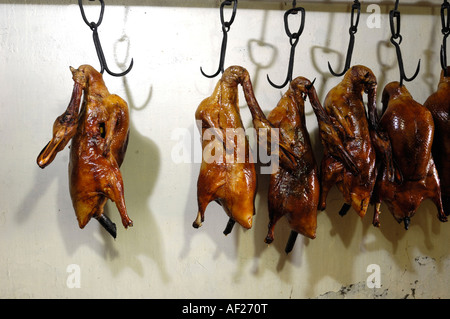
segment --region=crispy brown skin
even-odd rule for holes
[[[248,72],[240,66],[232,66],[225,70],[221,78],[218,82],[212,95],[201,102],[196,111],[195,116],[202,139],[203,156],[197,184],[198,214],[192,226],[199,228],[204,220],[204,214],[207,206],[210,202],[215,200],[221,205],[228,216],[246,229],[251,228],[254,212],[254,200],[256,193],[256,186],[257,180],[255,166],[241,119],[239,111],[238,98],[238,85],[249,79]],[[238,136],[236,144],[234,140],[234,135]]]
[[[317,218],[317,209],[320,193],[320,188],[317,167],[305,121],[304,102],[310,90],[315,90],[308,78],[298,77],[290,83],[289,88],[276,107],[268,114],[268,120],[274,127],[279,128],[284,141],[297,158],[294,170],[285,169],[282,163],[276,172],[271,175],[269,187],[269,228],[265,243],[273,242],[275,225],[282,216],[286,217],[292,230],[312,239],[316,238]],[[318,100],[310,103],[318,102]]]
[[[439,84],[436,92],[435,92],[425,101],[424,106],[428,108],[432,114],[435,126],[434,141],[433,139],[432,153],[440,180],[442,199],[444,210],[447,216],[450,214],[450,136],[450,76],[444,76],[444,72],[442,70],[441,72]],[[447,74],[450,74],[450,67],[448,67]]]
[[[304,109],[304,101],[308,95],[312,104],[319,102],[314,88],[309,80],[300,76],[292,81],[289,88],[277,105],[266,118],[256,100],[250,86],[246,88],[246,95],[249,108],[252,114],[255,129],[269,129],[275,128],[279,131],[272,131],[267,140],[272,143],[278,143],[278,154],[271,154],[278,156],[278,165],[271,175],[268,195],[269,217],[268,231],[265,242],[270,244],[274,239],[274,229],[277,222],[281,217],[285,216],[289,223],[291,230],[312,239],[316,238],[317,218],[317,208],[320,192],[317,167],[310,141],[309,134],[306,127]],[[266,140],[260,141],[261,147],[267,147]]]
[[[383,165],[376,186],[374,194],[375,212],[373,222],[374,226],[379,226],[380,203],[385,202],[396,220],[405,223],[405,228],[408,228],[410,220],[423,200],[428,198],[432,199],[438,209],[438,217],[442,222],[447,220],[443,211],[439,181],[431,150],[433,141],[434,125],[431,112],[426,108],[414,100],[404,85],[400,86],[400,82],[391,82],[384,88],[382,97],[383,111],[379,125],[379,130],[386,132],[391,141],[393,158],[395,165],[395,181],[390,181],[387,177],[386,171]]]
[[[342,193],[346,204],[354,208],[359,216],[364,217],[369,204],[376,178],[376,150],[373,143],[378,140],[383,141],[373,132],[376,124],[376,78],[370,69],[364,66],[358,65],[350,68],[344,76],[343,80],[328,93],[324,102],[324,111],[320,112],[315,109],[319,125],[319,130],[324,151],[324,156],[321,163],[321,195],[318,208],[322,210],[326,208],[326,198],[331,187],[335,184]],[[363,100],[363,91],[368,94],[368,119],[367,117]]]
[[[126,211],[123,182],[119,168],[123,161],[128,143],[129,127],[129,116],[127,103],[118,96],[108,92],[101,74],[89,65],[83,65],[76,69],[71,67],[74,83],[72,98],[65,113],[56,119],[53,129],[53,136],[51,140],[38,156],[37,163],[42,169],[49,164],[72,138],[70,152],[69,175],[70,192],[74,209],[77,217],[80,228],[84,228],[92,217],[98,218],[103,215],[104,206],[108,198],[114,201],[120,213],[123,224],[125,228],[133,224]],[[80,110],[78,110],[83,91],[84,99]]]

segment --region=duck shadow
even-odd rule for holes
[[[59,153],[50,165],[44,169],[39,168],[35,162],[33,163],[38,170],[35,175],[34,181],[17,210],[15,215],[15,219],[18,224],[25,226],[31,214],[42,214],[42,219],[49,219],[49,224],[52,218],[51,214],[57,214],[57,223],[61,232],[61,236],[68,254],[72,255],[82,246],[90,246],[97,254],[101,254],[102,240],[94,235],[100,226],[90,222],[82,231],[79,227],[74,211],[69,191],[68,171],[69,153],[69,147],[59,152]],[[50,189],[56,189],[57,194],[48,198],[56,198],[55,204],[46,203],[46,208],[53,208],[55,211],[41,211],[35,212],[41,199],[47,197]],[[35,159],[45,144],[36,147],[30,157]],[[43,224],[48,225],[44,220]],[[53,233],[53,229],[48,231]]]
[[[450,252],[446,246],[441,245],[443,236],[447,233],[441,232],[449,225],[440,221],[437,217],[437,208],[431,199],[426,199],[421,203],[416,212],[411,218],[411,223],[408,229],[405,228],[403,223],[398,223],[394,218],[388,207],[383,202],[380,208],[381,213],[380,218],[380,227],[374,227],[372,224],[372,214],[367,214],[364,221],[364,234],[368,234],[372,228],[377,240],[365,246],[368,251],[374,250],[387,249],[391,252],[393,256],[398,256],[406,241],[409,247],[413,247],[420,252],[424,254],[449,254]],[[386,241],[391,243],[391,247],[385,245],[377,244]],[[399,265],[403,263],[405,258],[396,258]]]
[[[160,163],[160,152],[158,146],[148,137],[140,133],[131,119],[129,142],[125,159],[121,169],[123,175],[127,207],[130,217],[134,223],[132,227],[125,232],[118,232],[118,239],[113,241],[106,232],[102,232],[105,242],[105,256],[116,262],[110,263],[111,271],[115,274],[128,267],[133,269],[138,275],[143,276],[145,271],[143,261],[139,259],[140,255],[150,258],[157,266],[164,281],[170,281],[170,276],[167,271],[163,249],[162,236],[150,205],[150,200],[153,193],[154,187],[159,175]],[[130,112],[130,119],[137,112],[145,111],[151,99],[153,89],[150,87],[148,95],[143,105],[138,107],[134,102],[126,77],[122,77]],[[116,210],[112,203],[108,203],[107,210]]]
[[[228,258],[233,259],[237,259],[237,248],[239,245],[239,240],[242,233],[248,231],[235,224],[231,233],[227,235],[223,234],[229,219],[222,207],[214,201],[209,203],[205,211],[204,221],[201,227],[197,229],[193,227],[193,223],[196,218],[198,210],[197,201],[197,184],[201,163],[193,160],[190,165],[191,176],[189,183],[190,186],[188,191],[184,214],[184,244],[179,255],[182,259],[187,258],[191,250],[192,243],[196,241],[196,237],[206,235],[215,242],[216,250],[212,255],[214,260],[223,254]],[[189,128],[189,132],[193,132],[197,129],[193,124]],[[201,150],[201,145],[199,140],[198,147],[194,146],[193,150]],[[194,138],[199,136],[194,133]],[[230,241],[235,244],[230,244]],[[192,140],[191,142],[198,142]]]

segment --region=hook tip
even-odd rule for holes
[[[201,70],[202,75],[208,78],[213,78],[217,76],[220,72],[220,67],[219,69],[215,74],[209,75],[204,72],[201,66],[200,68],[200,72]]]
[[[103,74],[103,73],[106,69],[106,72],[112,76],[117,77],[119,77],[124,76],[130,72],[132,68],[134,63],[134,59],[132,58],[129,66],[126,70],[120,73],[115,73],[109,70],[109,69],[105,62],[105,64],[101,66],[101,70],[100,73]]]
[[[267,79],[271,86],[272,86],[278,89],[281,89],[286,86],[286,85],[289,81],[289,78],[287,78],[285,82],[281,85],[277,85],[272,82],[269,77],[269,75],[267,75]]]
[[[338,73],[334,72],[334,71],[331,66],[329,62],[328,61],[328,66],[330,73],[334,76],[339,77],[343,75],[347,71],[344,67],[344,71],[342,73]]]
[[[421,63],[421,59],[419,59],[418,64],[416,70],[414,74],[409,81],[411,81],[416,78],[420,70]]]
[[[310,84],[306,86],[306,89],[309,90],[313,87],[316,80],[316,78],[313,78],[315,79],[311,82],[310,83]]]

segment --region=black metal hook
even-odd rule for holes
[[[449,36],[450,32],[449,22],[450,18],[450,5],[447,0],[444,0],[443,4],[441,6],[441,21],[442,27],[441,31],[444,36],[440,51],[440,61],[444,74],[444,76],[447,76],[447,52],[446,48],[447,38]],[[445,15],[445,11],[447,11],[446,13]]]
[[[403,84],[403,80],[408,81],[408,82],[414,80],[419,73],[421,60],[419,59],[418,65],[414,74],[411,78],[406,77],[404,69],[403,61],[401,52],[400,45],[402,41],[402,37],[400,34],[400,13],[398,10],[398,6],[399,0],[397,0],[395,5],[395,9],[389,12],[391,34],[390,42],[395,46],[396,50],[397,58],[399,66],[400,76],[400,86],[404,85]],[[394,40],[399,39],[398,43]],[[398,23],[395,23],[395,19],[396,21]]]
[[[223,37],[221,47],[221,51],[219,65],[218,69],[215,74],[209,75],[205,74],[201,66],[200,69],[201,72],[205,77],[212,78],[218,75],[219,73],[224,72],[224,65],[227,45],[228,33],[230,27],[234,21],[236,15],[238,0],[226,0],[221,4],[220,9],[220,16],[222,27]],[[231,17],[229,21],[225,21],[224,16],[224,6],[230,6],[234,3]]]
[[[287,76],[285,81],[283,84],[279,85],[274,84],[270,79],[267,74],[267,79],[272,86],[279,89],[280,89],[287,85],[292,79],[295,53],[295,49],[299,41],[299,39],[303,31],[305,22],[305,9],[301,7],[297,7],[286,11],[284,15],[284,25],[287,36],[288,35],[291,45]],[[298,31],[295,33],[291,33],[289,26],[288,18],[292,14],[296,14],[301,11],[301,22]]]
[[[98,34],[97,30],[100,25],[102,21],[105,7],[104,0],[99,0],[101,5],[101,9],[99,18],[97,23],[93,22],[89,22],[86,17],[84,12],[82,0],[78,0],[78,2],[83,20],[90,28],[93,32],[93,39],[97,54],[100,62],[101,68],[100,73],[102,73],[106,70],[108,74],[118,77],[123,76],[130,72],[133,66],[133,58],[131,61],[130,65],[127,70],[121,73],[114,73],[109,70],[103,51]],[[95,0],[88,0],[93,1]]]
[[[351,25],[349,29],[349,34],[350,36],[348,48],[346,57],[344,69],[341,73],[337,73],[333,71],[329,62],[328,61],[328,66],[330,73],[337,77],[340,76],[344,75],[346,71],[350,68],[351,64],[351,60],[354,46],[355,38],[355,34],[356,34],[360,16],[361,9],[361,5],[359,1],[355,0],[352,6],[351,15]],[[356,21],[355,18],[355,11],[357,12],[356,17]]]

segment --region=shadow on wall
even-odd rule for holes
[[[265,35],[267,27],[268,13],[265,9],[261,25],[261,31],[259,39],[251,39],[247,42],[247,46],[248,54],[250,60],[256,67],[255,72],[251,78],[253,86],[255,90],[258,85],[258,81],[260,78],[260,72],[265,69],[270,68],[274,63],[278,55],[278,51],[275,46],[265,41]]]
[[[343,217],[337,214],[342,204],[340,192],[334,186],[327,202],[327,209],[319,213],[318,224],[318,237],[304,249],[308,266],[308,279],[304,287],[308,296],[314,296],[317,286],[323,279],[330,278],[344,285],[355,282],[355,274],[368,274],[365,268],[371,264],[377,264],[381,266],[383,288],[389,288],[395,291],[397,287],[393,287],[384,279],[389,277],[388,273],[397,268],[411,273],[415,273],[415,260],[422,255],[434,259],[437,265],[436,274],[442,273],[445,260],[450,254],[447,243],[449,237],[445,231],[448,225],[441,222],[436,218],[436,210],[432,202],[428,200],[423,202],[416,215],[411,220],[410,230],[405,230],[402,224],[398,224],[394,219],[386,206],[382,205],[382,219],[380,228],[375,228],[372,224],[372,212],[373,206],[369,206],[369,211],[362,220],[352,209]],[[361,256],[367,253],[376,253],[365,259],[367,264],[361,266]],[[325,227],[330,224],[331,228]]]
[[[151,258],[157,265],[161,274],[161,278],[165,281],[169,281],[169,276],[166,271],[167,267],[165,267],[161,234],[148,202],[151,196],[159,174],[160,164],[160,152],[154,141],[140,133],[130,120],[130,139],[127,151],[127,155],[122,166],[127,206],[130,217],[134,222],[134,226],[128,229],[126,233],[119,231],[117,241],[110,238],[104,238],[107,245],[106,255],[116,261],[110,264],[113,273],[118,273],[124,268],[131,268],[142,277],[145,271],[144,263],[138,257],[142,255]],[[143,106],[137,107],[134,102],[125,76],[123,80],[131,115],[135,112],[144,111],[151,98],[151,89]],[[118,228],[123,228],[119,221]],[[104,236],[109,236],[103,232]]]
[[[140,255],[148,257],[156,263],[160,272],[162,280],[166,282],[170,280],[165,262],[161,234],[148,201],[151,196],[159,174],[160,164],[160,152],[156,144],[149,138],[141,134],[134,124],[133,120],[130,120],[130,134],[126,157],[121,169],[123,175],[126,201],[128,213],[135,224],[125,232],[120,220],[117,225],[118,229],[118,240],[113,240],[106,232],[102,232],[106,244],[105,257],[111,258],[113,262],[109,264],[114,275],[126,268],[130,268],[143,278],[145,271],[144,262],[139,259]],[[129,58],[130,41],[124,29],[122,35],[114,44],[114,56],[116,64],[122,69],[127,68],[126,62]],[[131,119],[135,112],[144,112],[150,104],[153,91],[151,85],[146,98],[140,107],[136,105],[126,75],[122,79]],[[129,7],[125,5],[124,26],[126,26],[128,17]],[[118,61],[119,52],[125,52],[123,63]],[[107,210],[116,210],[113,203],[108,202]]]
[[[435,23],[435,27],[431,29],[431,33],[428,39],[428,43],[424,47],[423,55],[425,59],[422,68],[422,73],[421,77],[424,83],[426,83],[428,87],[429,93],[430,96],[437,88],[439,78],[439,74],[432,73],[433,67],[433,62],[439,64],[439,58],[433,59],[433,57],[439,57],[439,52],[443,36],[441,33],[441,24]],[[440,11],[438,7],[432,7],[430,14],[435,17],[436,21],[440,20],[439,19]],[[442,38],[438,39],[438,34],[440,34]],[[421,101],[422,103],[425,101]]]
[[[343,54],[336,50],[328,48],[327,44],[331,42],[331,37],[333,34],[333,30],[335,30],[335,13],[329,13],[328,23],[326,35],[328,35],[324,41],[324,46],[313,45],[310,50],[312,66],[320,76],[316,83],[315,87],[320,101],[323,101],[326,95],[325,88],[327,87],[327,83],[329,79],[334,77],[330,72],[327,66],[326,61],[330,61],[330,64],[335,65],[335,61],[339,61],[335,68],[340,70],[344,67],[343,59],[345,58]],[[320,86],[316,85],[320,82]],[[304,115],[308,115],[311,113],[307,113]],[[310,112],[313,113],[312,109]]]
[[[205,234],[215,242],[216,250],[212,254],[212,259],[217,259],[221,254],[225,254],[228,259],[237,259],[236,247],[238,244],[240,232],[236,230],[241,227],[236,224],[232,233],[226,236],[222,233],[225,228],[228,221],[228,217],[222,207],[214,201],[208,204],[205,213],[204,221],[201,227],[197,229],[192,226],[198,212],[197,197],[197,182],[200,170],[200,163],[191,163],[191,177],[188,185],[190,185],[185,206],[183,226],[185,236],[184,243],[180,253],[180,258],[187,258],[192,248],[191,244],[197,234]],[[198,129],[193,125],[189,127],[190,133]]]
[[[72,254],[77,250],[77,247],[84,245],[91,245],[96,248],[99,243],[98,240],[92,237],[95,231],[93,227],[86,226],[84,231],[84,236],[80,241],[78,237],[80,229],[73,209],[69,191],[67,170],[68,172],[68,148],[59,153],[51,165],[47,166],[43,172],[36,164],[36,168],[40,170],[36,175],[33,186],[31,186],[23,201],[16,212],[15,217],[19,224],[24,224],[32,213],[42,215],[43,219],[52,219],[52,214],[57,214],[58,222],[62,229],[62,237],[69,253]],[[57,184],[56,188],[58,193],[56,197],[58,201],[56,202],[57,211],[33,212],[35,207],[36,200],[45,197],[45,195],[53,184]],[[39,151],[37,150],[36,154],[32,154],[37,157]],[[42,147],[46,146],[43,143]]]

